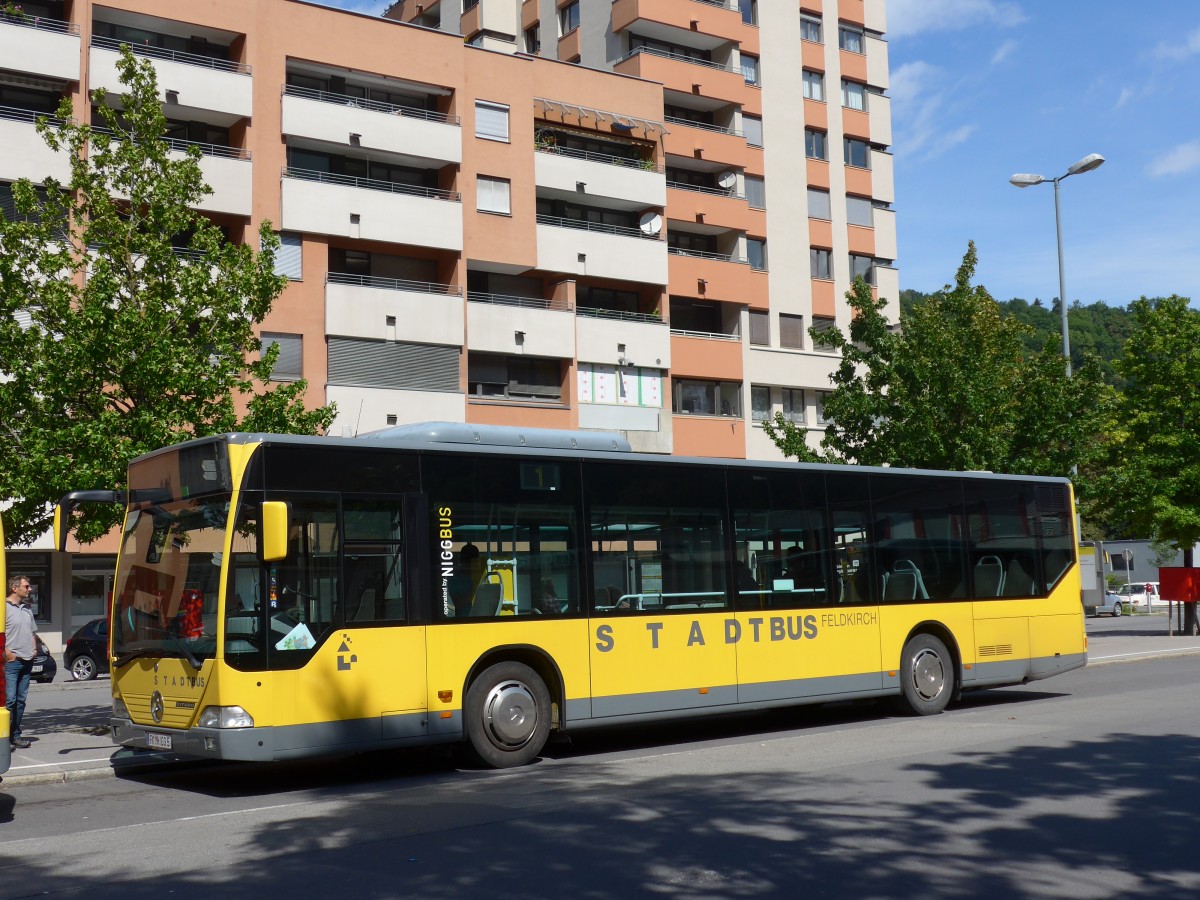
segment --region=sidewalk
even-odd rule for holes
[[[109,736],[108,720],[110,712],[108,705],[81,707],[68,710],[37,710],[38,695],[57,690],[73,690],[73,682],[34,686],[31,690],[26,736],[34,743],[29,750],[14,750],[10,771],[0,778],[0,792],[16,786],[56,783],[129,774],[187,760],[173,755],[114,747]],[[1089,634],[1089,667],[1188,654],[1200,654],[1200,637],[1178,637],[1154,633]]]

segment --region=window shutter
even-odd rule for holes
[[[503,141],[509,141],[509,108],[504,105],[494,104],[477,101],[475,105],[475,137]]]
[[[460,352],[458,347],[394,342],[370,341],[331,337],[328,343],[329,383],[335,385],[432,391],[461,391],[459,371]]]
[[[750,145],[759,147],[763,146],[763,138],[762,119],[757,117],[749,116],[743,116],[743,130],[746,141]]]
[[[263,333],[262,338],[262,355],[265,355],[273,344],[278,344],[280,348],[279,354],[271,374],[272,380],[283,380],[288,381],[302,379],[302,352],[303,340],[301,335],[273,333]]]
[[[302,280],[302,246],[301,235],[297,233],[279,233],[280,245],[277,251],[274,270],[275,274],[285,276],[293,280]]]

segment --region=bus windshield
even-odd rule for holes
[[[217,495],[198,500],[171,501],[128,510],[114,589],[116,599],[113,622],[113,650],[118,666],[139,656],[174,656],[186,659],[195,666],[215,654],[217,610],[223,548],[230,497]]]

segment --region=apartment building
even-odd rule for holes
[[[282,346],[276,378],[309,380],[309,401],[339,405],[332,433],[349,435],[407,422],[438,420],[623,431],[637,450],[681,455],[778,458],[758,423],[778,410],[820,438],[822,396],[837,358],[813,346],[807,330],[848,324],[844,295],[856,274],[897,304],[884,0],[402,0],[370,17],[294,0],[208,0],[202,5],[143,0],[23,0],[21,15],[0,12],[0,208],[14,179],[67,178],[67,162],[46,150],[33,124],[69,95],[80,118],[88,115],[91,89],[120,90],[115,64],[122,43],[153,63],[175,148],[199,147],[212,194],[202,208],[233,240],[253,240],[263,219],[281,233],[280,269],[291,281],[262,328],[264,339]],[[14,561],[40,584],[43,618],[70,631],[102,608],[111,559],[31,550]]]

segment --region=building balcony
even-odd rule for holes
[[[700,187],[688,184],[672,182],[668,184],[667,208],[670,219],[697,223],[712,227],[761,234],[766,234],[766,215],[764,210],[751,208],[744,196],[731,191]]]
[[[80,80],[80,57],[81,41],[77,24],[27,15],[21,16],[0,12],[0,57],[4,68],[15,72],[69,82]]]
[[[672,373],[674,377],[695,377],[728,381],[741,381],[744,374],[742,338],[738,335],[685,331],[671,329]]]
[[[887,42],[868,33],[865,37],[866,65],[866,81],[873,86],[885,90],[889,88],[889,67],[888,46]]]
[[[577,359],[582,362],[616,365],[625,359],[624,365],[671,369],[671,343],[669,327],[656,315],[622,312],[595,308],[579,307],[575,321]]]
[[[42,183],[49,177],[64,183],[70,180],[70,166],[68,154],[51,151],[36,130],[35,121],[43,114],[12,107],[0,107],[0,181],[14,181],[21,178],[26,178],[35,183]]]
[[[171,156],[182,157],[187,146],[197,146],[202,153],[199,163],[205,182],[213,191],[198,206],[201,210],[244,216],[252,215],[253,169],[249,153],[240,149],[178,140],[169,140],[172,150]]]
[[[874,255],[881,258],[895,260],[898,255],[898,249],[896,231],[896,215],[894,210],[888,209],[876,208],[873,212],[875,239],[875,250]]]
[[[640,34],[651,34],[663,40],[680,44],[701,46],[697,41],[702,38],[706,48],[721,43],[738,42],[742,33],[742,19],[734,0],[616,0],[612,5],[612,31],[618,33],[632,27]]]
[[[160,100],[169,104],[172,117],[181,120],[192,119],[226,126],[252,115],[253,82],[250,67],[243,64],[196,54],[165,50],[152,46],[132,45],[131,49],[137,55],[149,59],[156,71]],[[91,88],[104,88],[117,96],[126,91],[119,79],[117,63],[123,42],[105,37],[95,36],[91,40],[89,79]]]
[[[666,184],[662,168],[652,161],[644,161],[566,148],[544,148],[535,153],[535,178],[537,187],[548,189],[567,199],[580,197],[581,192],[591,198],[604,198],[623,201],[636,207],[663,207],[666,203]]]
[[[511,2],[496,3],[485,0],[479,0],[469,8],[464,9],[460,17],[460,33],[467,36],[483,31],[514,37],[519,33],[517,23],[519,11],[516,5]],[[464,8],[468,2],[463,2]]]
[[[616,73],[634,76],[661,83],[667,88],[720,103],[733,103],[752,108],[761,103],[758,93],[746,85],[742,71],[738,68],[705,61],[640,46],[615,63],[613,69]]]
[[[461,346],[464,342],[465,311],[461,287],[397,279],[330,272],[327,276],[325,294],[325,329],[328,334],[377,340],[398,340],[416,343]]]
[[[477,292],[467,292],[467,344],[469,351],[554,358],[571,359],[575,354],[574,313],[564,302]]]
[[[872,192],[870,196],[877,200],[888,203],[895,203],[894,186],[894,162],[891,154],[882,150],[872,148],[871,152]]]
[[[356,146],[400,162],[423,163],[431,160],[441,164],[460,164],[462,160],[462,136],[459,118],[415,108],[351,97],[346,95],[287,85],[282,98],[282,131],[284,135],[301,137],[343,147]]]
[[[755,172],[762,169],[762,149],[749,147],[743,133],[734,129],[694,122],[679,118],[665,117],[671,131],[663,137],[664,150],[668,155],[727,165],[732,168],[750,169]]]
[[[747,259],[721,254],[670,248],[668,262],[671,295],[747,304],[751,309],[768,309],[768,276],[766,271],[751,269]]]
[[[891,99],[885,95],[872,92],[869,97],[870,111],[870,118],[869,139],[872,143],[882,146],[892,146],[892,136]]]
[[[459,193],[365,178],[357,178],[303,169],[289,168],[283,170],[281,228],[287,230],[460,251],[463,247],[462,210]]]
[[[326,386],[326,401],[337,405],[338,413],[327,433],[332,436],[349,437],[394,425],[436,421],[466,422],[466,395],[462,392],[430,391],[330,384]]]
[[[544,271],[552,271],[572,275],[665,285],[668,279],[666,244],[656,236],[649,236],[636,229],[544,215],[537,215],[537,267]]]
[[[744,419],[738,417],[716,416],[698,416],[683,414],[676,414],[672,416],[673,440],[672,451],[675,455],[714,458],[746,458],[746,424]]]
[[[751,347],[747,355],[746,366],[746,380],[752,384],[763,384],[825,387],[829,385],[829,374],[841,360],[837,353],[804,350]],[[812,343],[807,333],[805,337],[806,346]]]

